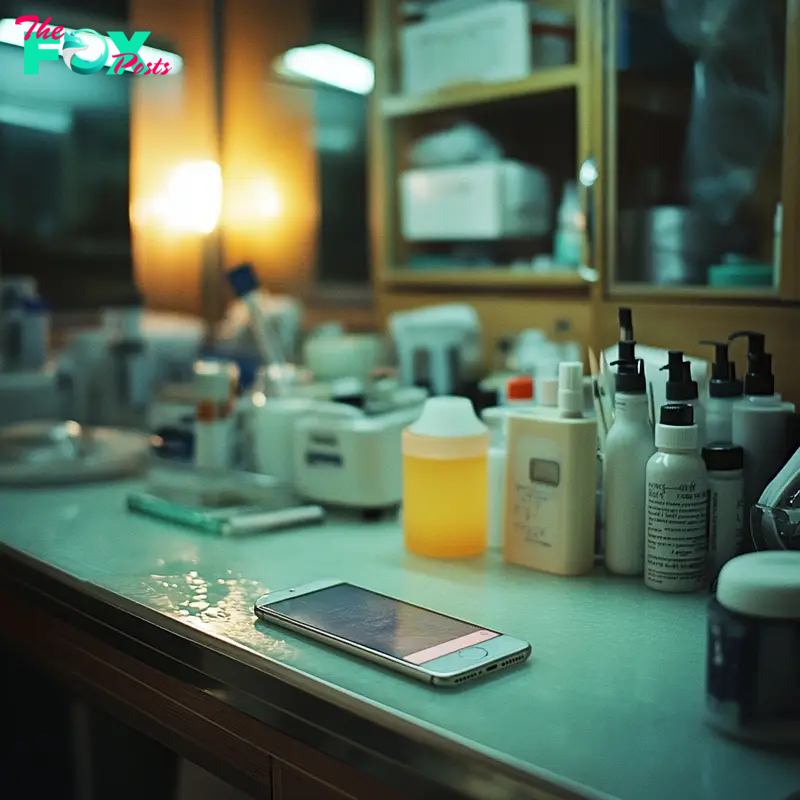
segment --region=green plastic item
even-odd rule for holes
[[[716,265],[709,268],[708,277],[709,287],[773,287],[774,266],[768,264],[748,263],[726,264]]]

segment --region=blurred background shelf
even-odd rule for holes
[[[570,290],[585,289],[591,286],[592,282],[586,274],[577,272],[543,273],[499,268],[491,269],[444,269],[438,270],[404,269],[400,268],[390,271],[382,276],[382,282],[387,285],[408,288],[415,286],[453,288],[490,288],[515,287],[538,288],[549,290]]]
[[[610,287],[609,296],[616,301],[640,301],[676,302],[689,300],[708,301],[725,301],[746,302],[750,300],[754,302],[762,302],[770,299],[779,300],[780,294],[777,287],[741,286],[737,287],[685,286],[656,285],[632,283],[618,283]]]
[[[384,98],[381,103],[381,109],[384,116],[391,118],[414,115],[499,102],[532,95],[566,90],[576,88],[581,78],[581,70],[576,64],[557,67],[543,68],[522,79],[499,83],[480,83],[456,86],[423,95],[392,95]]]

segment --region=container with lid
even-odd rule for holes
[[[469,400],[460,397],[443,396],[428,399],[418,420],[402,432],[403,468],[403,525],[406,547],[415,554],[431,557],[454,558],[478,556],[485,552],[487,540],[487,458],[489,443],[487,427],[478,419]]]
[[[743,551],[745,530],[743,466],[744,462],[744,454],[741,447],[724,442],[708,443],[702,450],[701,454],[707,470],[709,492],[708,525],[708,542],[710,575],[715,579],[723,565]]]
[[[759,502],[762,492],[781,469],[786,460],[786,443],[789,414],[794,411],[794,406],[783,401],[781,395],[775,391],[775,380],[772,368],[772,355],[766,351],[765,334],[755,331],[740,331],[729,335],[729,342],[742,337],[747,339],[747,371],[744,378],[744,396],[734,405],[732,413],[732,441],[744,449],[745,503],[747,509]]]
[[[238,369],[235,364],[228,362],[199,361],[194,365],[196,402],[194,459],[196,468],[210,470],[224,470],[230,468],[234,445],[235,419],[235,404],[238,387]]]
[[[759,744],[800,748],[800,569],[800,552],[761,552],[740,556],[727,563],[719,575],[716,598],[711,602],[708,613],[708,634],[706,696],[708,721],[715,727],[729,735]]]
[[[656,453],[647,462],[646,477],[645,560],[644,567],[645,585],[657,591],[676,593],[694,592],[703,587],[707,571],[707,529],[708,483],[706,467],[698,452],[698,433],[691,404],[670,404],[663,405],[655,432]]]
[[[596,420],[583,416],[583,364],[578,362],[562,362],[559,367],[557,407],[552,414],[541,410],[513,412],[508,417],[508,448],[504,524],[504,558],[507,562],[558,575],[568,576],[585,574],[593,568],[595,553],[595,522],[597,479]]]
[[[534,383],[532,377],[525,375],[520,375],[509,379],[506,384],[505,405],[532,405],[534,401]]]

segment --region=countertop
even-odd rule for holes
[[[31,557],[34,569],[55,568],[66,581],[110,604],[134,609],[148,624],[173,629],[198,646],[220,652],[371,720],[431,754],[463,759],[465,776],[471,768],[471,755],[487,781],[482,787],[478,778],[457,788],[476,797],[613,797],[622,800],[784,800],[800,789],[800,758],[761,751],[724,739],[703,724],[706,596],[665,596],[646,590],[638,580],[613,579],[601,573],[580,579],[560,579],[504,565],[498,552],[465,562],[438,562],[407,555],[397,523],[332,519],[322,526],[238,539],[220,539],[125,512],[125,496],[135,483],[41,490],[0,490],[0,542],[7,558]],[[252,602],[264,592],[331,577],[359,584],[531,641],[534,655],[528,664],[457,690],[431,688],[254,621]],[[504,789],[503,776],[530,776],[530,791]]]

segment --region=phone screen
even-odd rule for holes
[[[496,632],[483,629],[471,624],[349,584],[339,584],[269,604],[269,608],[288,619],[413,664],[420,665],[464,648],[476,645],[500,635]]]

